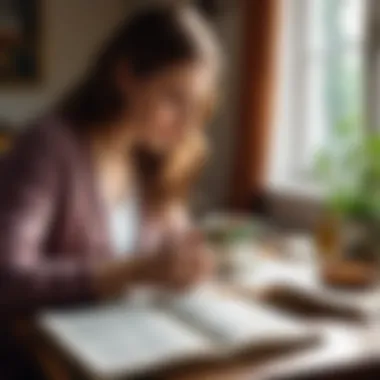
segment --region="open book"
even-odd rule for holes
[[[182,296],[171,295],[155,297],[155,302],[120,301],[108,304],[79,310],[47,312],[38,316],[38,325],[64,352],[74,358],[84,371],[96,378],[111,379],[155,369],[178,363],[189,362],[197,359],[229,356],[247,349],[287,345],[291,347],[295,344],[312,340],[311,332],[297,322],[288,319],[259,304],[250,303],[209,287],[202,287]]]

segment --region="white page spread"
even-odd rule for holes
[[[145,303],[121,300],[114,303],[84,309],[65,312],[49,312],[39,316],[38,321],[41,328],[49,334],[89,372],[103,378],[110,378],[178,361],[195,359],[213,355],[221,355],[231,349],[239,350],[248,345],[254,347],[273,343],[296,342],[305,338],[305,331],[300,325],[259,304],[253,304],[225,294],[209,286],[203,286],[185,294],[177,295],[152,292]]]
[[[199,335],[175,319],[171,319],[169,315],[153,308],[131,306],[127,304],[120,303],[111,305],[103,306],[68,312],[47,313],[39,317],[39,323],[42,328],[49,333],[87,369],[98,376],[109,377],[131,371],[139,370],[165,362],[179,360],[208,350],[209,343]]]
[[[238,298],[233,297],[210,287],[202,287],[185,295],[167,297],[163,302],[168,304],[171,309],[182,319],[190,324],[195,326],[219,343],[232,346],[249,343],[281,342],[288,339],[293,339],[299,337],[304,331],[299,324],[260,304],[250,303]]]

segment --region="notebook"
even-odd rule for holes
[[[168,366],[206,358],[221,358],[239,353],[245,350],[276,345],[303,343],[314,338],[315,334],[303,325],[259,304],[240,299],[211,287],[204,286],[187,293],[179,295],[161,294],[148,301],[140,302],[133,300],[119,300],[112,303],[81,309],[66,311],[48,311],[37,316],[37,323],[41,330],[46,334],[90,376],[102,379],[113,379],[159,369]]]

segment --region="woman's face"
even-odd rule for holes
[[[208,66],[200,64],[183,64],[163,71],[149,78],[132,81],[128,87],[128,116],[135,130],[138,141],[145,147],[157,153],[165,152],[173,148],[194,128],[201,128],[210,109],[212,96],[214,92],[215,82],[215,77]]]

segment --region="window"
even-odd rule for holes
[[[283,32],[281,37],[278,81],[279,85],[278,98],[278,109],[274,131],[272,158],[269,182],[271,187],[283,190],[314,191],[316,188],[312,173],[314,158],[319,148],[328,142],[329,135],[335,126],[343,121],[364,116],[364,60],[366,7],[368,0],[283,0]]]

